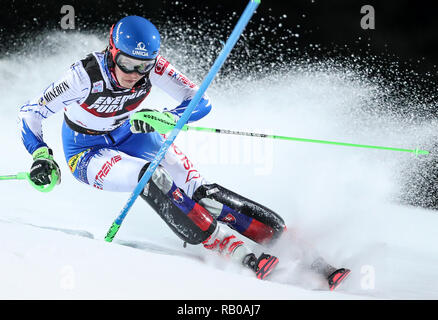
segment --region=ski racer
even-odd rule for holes
[[[51,84],[36,97],[21,107],[19,115],[23,144],[34,159],[30,171],[30,178],[36,185],[48,185],[55,179],[61,180],[61,173],[52,151],[43,139],[42,121],[61,110],[65,113],[62,128],[62,137],[65,159],[74,177],[78,180],[100,190],[121,192],[132,192],[164,141],[164,135],[171,130],[194,96],[198,87],[180,72],[160,54],[160,34],[154,25],[143,17],[127,16],[113,25],[110,31],[109,44],[103,52],[94,52],[72,65],[62,78]],[[156,170],[140,196],[155,210],[174,233],[187,243],[201,246],[228,256],[254,271],[259,279],[263,279],[274,269],[279,260],[276,256],[263,253],[258,257],[250,251],[246,242],[248,238],[260,244],[267,245],[279,238],[286,228],[283,219],[273,211],[218,184],[208,182],[179,148],[173,144]],[[173,108],[164,108],[162,112],[154,109],[141,109],[141,104],[150,93],[153,87],[158,87],[177,101],[179,105]],[[205,94],[190,117],[189,122],[197,121],[207,115],[212,107],[209,97]],[[346,274],[345,270],[332,268],[327,276],[331,287],[335,287]],[[230,227],[243,236],[238,238]]]

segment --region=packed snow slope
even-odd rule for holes
[[[102,240],[109,227],[129,197],[128,193],[103,192],[76,181],[70,173],[62,152],[61,135],[62,114],[57,114],[44,122],[44,138],[52,148],[62,171],[62,183],[50,193],[40,193],[23,181],[1,181],[0,246],[0,299],[375,299],[438,299],[438,216],[435,211],[401,205],[395,200],[400,189],[399,176],[417,159],[412,154],[284,141],[193,132],[181,132],[176,142],[205,177],[273,209],[283,217],[289,229],[309,244],[333,265],[349,267],[352,271],[350,278],[335,292],[329,292],[321,279],[300,266],[302,247],[284,238],[269,251],[279,255],[281,263],[269,281],[258,281],[250,271],[231,264],[202,248],[191,246],[185,247],[141,198],[136,201],[113,243]],[[333,67],[329,64],[317,66],[302,64],[271,74],[267,72],[251,79],[235,74],[232,79],[221,77],[207,90],[214,107],[210,114],[195,125],[308,138],[410,148],[427,143],[433,133],[433,123],[410,124],[399,118],[364,112],[364,107],[379,103],[379,87],[347,69]],[[89,52],[104,49],[107,40],[90,35],[48,33],[45,40],[51,51],[0,58],[1,142],[0,175],[30,170],[31,159],[22,145],[16,123],[18,107],[56,79],[75,61]],[[202,79],[205,74],[197,74],[184,60],[184,52],[169,49],[162,53],[190,78]],[[155,89],[144,103],[144,107],[162,108],[177,105],[170,97]],[[268,250],[251,244],[257,252]]]

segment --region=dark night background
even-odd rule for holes
[[[427,97],[425,103],[436,103],[438,75],[438,60],[436,40],[438,33],[438,22],[436,18],[434,2],[422,0],[297,0],[285,2],[263,0],[244,33],[246,47],[251,50],[252,60],[251,71],[258,71],[259,60],[278,63],[287,63],[289,59],[314,59],[340,57],[348,59],[350,69],[352,64],[370,77],[387,79],[403,95],[412,96],[411,88],[415,87],[415,95]],[[225,0],[221,1],[203,0],[160,0],[148,1],[108,0],[82,0],[56,1],[8,0],[1,2],[0,21],[0,56],[30,53],[25,43],[43,30],[58,30],[64,32],[108,32],[111,25],[126,15],[141,15],[151,20],[165,36],[166,30],[179,28],[181,36],[173,42],[185,42],[187,33],[193,36],[202,43],[204,38],[219,39],[210,49],[189,50],[189,54],[205,56],[207,66],[212,64],[206,57],[216,56],[221,41],[225,41],[247,4],[248,0]],[[60,26],[62,5],[72,5],[75,10],[75,30],[63,30]],[[375,10],[375,29],[362,30],[360,23],[363,15],[360,11],[363,5],[372,5]],[[230,56],[234,61],[246,53],[237,44]],[[438,116],[434,109],[422,117]],[[38,49],[46,50],[43,42]],[[221,72],[228,72],[226,64]],[[404,84],[409,83],[410,88],[403,88]],[[201,34],[192,30],[201,30]]]
[[[278,26],[279,21],[283,25],[275,35],[267,30],[267,34],[271,39],[280,38],[288,30],[301,35],[291,44],[303,51],[316,43],[319,47],[319,52],[327,51],[341,53],[347,44],[349,51],[364,55],[375,54],[395,55],[400,62],[410,64],[419,72],[427,72],[436,73],[438,62],[436,51],[436,43],[438,32],[438,22],[432,1],[414,0],[315,0],[273,1],[263,0],[248,28],[254,28],[261,17],[265,17],[265,23],[269,25],[269,17],[275,17],[272,27]],[[8,0],[1,2],[0,23],[2,53],[19,49],[23,34],[47,28],[61,30],[59,23],[62,16],[60,9],[63,4],[72,5],[75,9],[77,30],[86,31],[102,25],[109,25],[127,14],[142,15],[154,21],[158,26],[163,23],[170,23],[174,15],[187,19],[188,23],[194,18],[215,20],[220,22],[234,11],[240,15],[247,3],[246,0],[199,1],[191,0],[181,0],[177,6],[174,0],[134,1],[92,0],[54,1]],[[364,5],[373,5],[376,13],[376,28],[372,30],[363,30],[360,26],[361,15],[360,8]]]

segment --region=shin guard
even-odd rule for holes
[[[204,184],[196,190],[192,198],[212,213],[217,220],[228,224],[229,226],[243,235],[259,243],[269,243],[279,237],[285,229],[285,224],[282,218],[273,211],[255,202],[229,190],[217,184]]]
[[[140,196],[155,210],[176,235],[180,237],[183,241],[194,245],[199,244],[208,239],[216,228],[217,222],[206,209],[188,197],[181,189],[177,187],[168,173],[160,165],[154,173]],[[141,170],[139,180],[146,170],[149,164],[148,164]]]

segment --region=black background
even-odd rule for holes
[[[274,18],[270,27],[274,27],[282,23],[281,32],[275,34],[266,30],[268,36],[274,44],[289,30],[300,35],[291,45],[302,51],[308,50],[310,45],[319,44],[319,53],[334,52],[338,54],[347,54],[344,47],[348,45],[348,55],[352,52],[365,56],[382,54],[392,56],[398,61],[411,65],[416,71],[424,73],[436,73],[438,58],[436,51],[438,21],[433,1],[415,0],[320,0],[270,1],[263,0],[249,28],[255,28],[260,18],[265,17],[265,24],[270,25],[269,16]],[[44,1],[21,0],[15,1],[7,0],[1,2],[0,18],[1,54],[10,54],[21,47],[28,33],[49,28],[61,30],[60,25],[61,14],[60,9],[63,4],[69,4],[75,8],[76,20],[76,30],[84,31],[108,27],[118,19],[128,14],[142,15],[152,20],[158,25],[165,23],[171,23],[174,16],[190,21],[194,18],[201,20],[205,19],[221,21],[233,12],[240,14],[248,2],[244,0],[200,1],[190,0],[172,1],[166,0],[138,1],[91,0],[87,1],[79,0],[64,2],[52,0]],[[359,26],[362,15],[359,11],[363,5],[373,5],[376,13],[376,28],[372,30],[364,30]],[[278,18],[285,14],[287,18]]]
[[[436,50],[438,24],[434,2],[423,0],[303,0],[283,1],[263,0],[244,32],[245,48],[251,50],[251,60],[243,66],[246,72],[262,72],[259,61],[266,61],[265,66],[272,62],[278,65],[299,59],[348,58],[348,68],[358,68],[370,78],[388,81],[394,91],[399,91],[401,97],[421,96],[421,103],[437,104],[438,90],[438,57]],[[17,54],[29,54],[35,46],[35,35],[45,30],[67,32],[100,32],[102,37],[107,37],[111,25],[126,15],[141,15],[151,20],[165,36],[169,30],[181,30],[179,38],[178,31],[172,34],[172,42],[186,45],[183,51],[187,55],[202,56],[205,61],[196,74],[211,64],[220,47],[220,41],[225,41],[247,4],[247,0],[155,0],[151,1],[105,0],[34,1],[30,0],[2,0],[0,14],[0,57]],[[60,25],[62,16],[61,8],[65,3],[75,8],[75,30],[63,30]],[[366,4],[375,8],[375,29],[362,30],[360,23],[363,16],[361,9]],[[206,38],[219,40],[208,48],[196,49],[186,41],[188,34],[195,37],[195,41],[205,43]],[[246,54],[239,42],[229,58],[235,61]],[[415,112],[423,117],[438,117],[438,111],[430,107],[427,111]],[[227,64],[221,69],[222,74],[233,72]],[[40,43],[35,50],[44,51],[44,43]],[[25,45],[31,40],[32,45]]]

